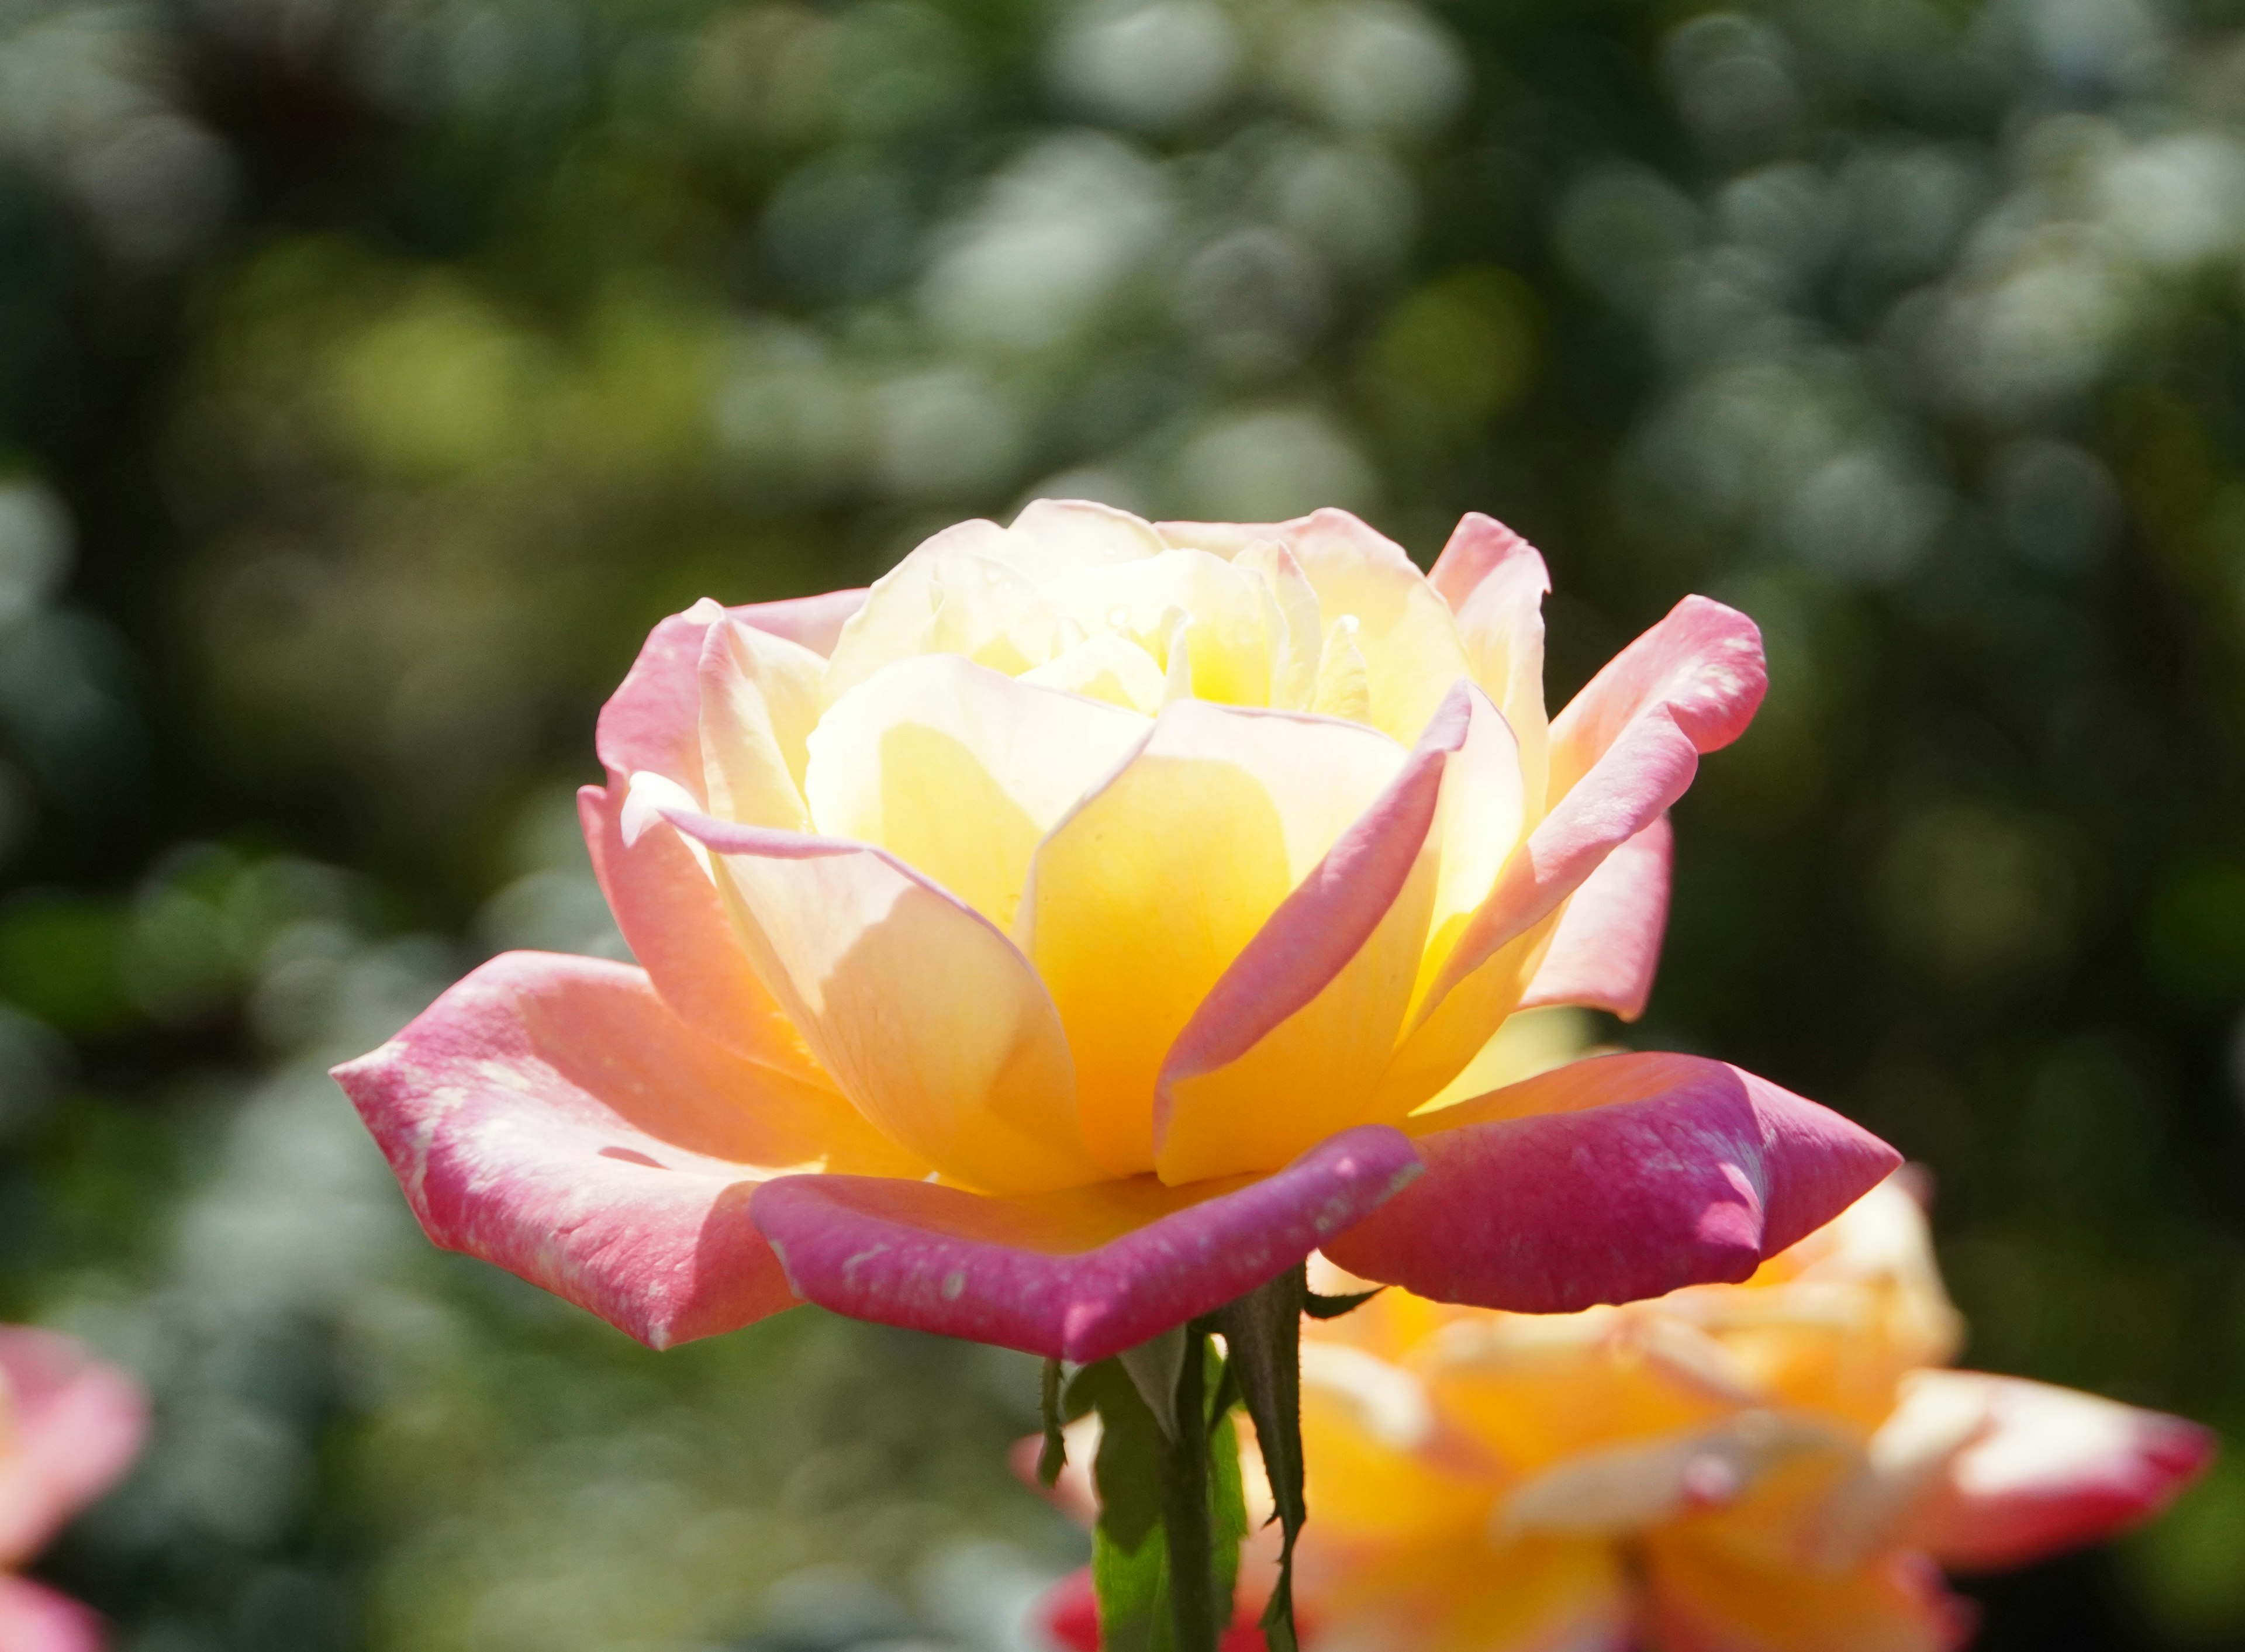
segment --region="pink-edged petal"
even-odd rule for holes
[[[1416,1185],[1325,1249],[1343,1269],[1436,1300],[1529,1312],[1560,1312],[1657,1296],[1690,1283],[1743,1281],[1765,1259],[1833,1218],[1901,1162],[1892,1148],[1835,1114],[1725,1063],[1676,1054],[1618,1054],[1564,1066],[1481,1098],[1406,1121],[1428,1172]]]
[[[0,1326],[0,1565],[17,1564],[42,1548],[66,1520],[118,1479],[135,1457],[147,1426],[147,1401],[139,1385],[121,1370],[95,1359],[76,1341],[56,1332],[29,1327]]]
[[[579,792],[580,817],[595,873],[627,944],[674,1013],[736,1053],[804,1083],[831,1085],[777,1002],[759,980],[711,878],[683,837],[668,827],[643,831],[628,842],[622,824],[628,792],[621,782],[607,788],[587,786]]]
[[[747,1215],[748,1195],[759,1181],[811,1166],[879,1175],[921,1175],[926,1167],[875,1133],[840,1096],[743,1060],[671,1013],[639,969],[591,958],[517,951],[492,959],[458,984],[385,1046],[334,1071],[387,1157],[427,1236],[439,1246],[479,1256],[586,1308],[656,1348],[737,1328],[792,1303],[783,1274]]]
[[[17,1577],[0,1577],[0,1648],[8,1652],[100,1652],[106,1641],[103,1620],[88,1607],[37,1583]]]
[[[1143,746],[1056,823],[1038,846],[1014,930],[1057,1007],[1077,1066],[1077,1113],[1089,1150],[1109,1174],[1121,1178],[1156,1168],[1154,1101],[1163,1059],[1204,998],[1296,887],[1388,786],[1409,754],[1375,729],[1319,717],[1180,699],[1165,708]],[[1287,1161],[1294,1148],[1276,1148],[1245,1168],[1269,1170]]]
[[[1519,742],[1531,816],[1540,816],[1545,805],[1549,732],[1543,687],[1544,631],[1541,603],[1551,587],[1543,558],[1524,538],[1488,516],[1472,511],[1461,519],[1428,577],[1428,582],[1450,607],[1477,680],[1501,707]]]
[[[1542,964],[1520,1003],[1521,1009],[1566,1005],[1607,1010],[1626,1020],[1636,1020],[1645,1008],[1655,978],[1669,907],[1673,849],[1672,829],[1665,814],[1611,851],[1570,897]]]
[[[759,975],[836,1085],[876,1127],[961,1184],[993,1191],[1028,1192],[1069,1187],[1102,1178],[1076,1127],[1076,1069],[1053,999],[1022,952],[987,917],[890,852],[863,843],[731,824],[676,810],[670,822],[707,850],[731,892],[730,912]]]
[[[700,663],[709,626],[726,615],[824,655],[831,651],[843,622],[865,601],[864,591],[846,591],[727,609],[707,599],[683,613],[667,617],[653,629],[623,681],[603,707],[596,724],[595,748],[614,786],[637,771],[650,770],[678,782],[700,799]]]
[[[1767,689],[1767,670],[1758,627],[1745,615],[1702,596],[1686,596],[1662,620],[1609,662],[1551,722],[1550,796],[1557,800],[1587,774],[1633,722],[1663,708],[1699,753],[1712,752],[1736,740],[1750,722]]]
[[[1989,1570],[2017,1566],[2114,1535],[2155,1515],[2209,1466],[2218,1449],[2212,1432],[2186,1419],[2030,1380],[1968,1371],[1924,1371],[1913,1375],[1901,1407],[1965,1405],[1978,1407],[1985,1419],[1977,1437],[1950,1459],[1946,1473],[1904,1520],[1895,1539],[1961,1570]]]
[[[1428,840],[1440,814],[1447,768],[1471,730],[1477,690],[1457,685],[1397,775],[1270,917],[1203,999],[1164,1059],[1156,1092],[1156,1171],[1173,1182],[1260,1168],[1292,1154],[1346,1125],[1367,1121],[1366,1098],[1375,1091],[1412,993],[1438,881]],[[1288,1098],[1283,1110],[1258,1105],[1272,1093]]]
[[[860,587],[733,607],[728,610],[731,617],[757,629],[799,645],[824,657],[831,655],[844,626],[865,604],[868,592]]]
[[[682,840],[667,828],[626,836],[621,818],[634,774],[662,775],[702,806],[708,802],[702,743],[702,661],[709,629],[726,615],[813,648],[828,641],[827,631],[864,599],[862,592],[844,592],[726,610],[707,600],[655,626],[627,676],[600,712],[594,741],[608,783],[580,790],[580,814],[593,868],[624,938],[673,1009],[710,1036],[751,1057],[814,1079],[815,1068],[749,965],[709,877]]]
[[[1416,1156],[1401,1132],[1376,1125],[1339,1134],[1273,1175],[1170,1188],[1148,1175],[1047,1195],[991,1198],[939,1185],[830,1175],[779,1178],[758,1190],[751,1211],[801,1296],[846,1315],[1084,1363],[1109,1356],[1231,1300],[1281,1273],[1394,1195],[1419,1172]]]

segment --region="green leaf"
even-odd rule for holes
[[[1141,1386],[1143,1377],[1113,1359],[1081,1371],[1062,1395],[1061,1411],[1076,1416],[1095,1406],[1102,1419],[1101,1446],[1093,1468],[1102,1509],[1095,1534],[1093,1575],[1105,1652],[1213,1652],[1229,1623],[1246,1520],[1237,1434],[1229,1416],[1237,1391],[1228,1364],[1211,1347],[1206,1322],[1197,1322],[1186,1330],[1170,1400],[1180,1425],[1173,1435],[1162,1430]]]
[[[1067,1460],[1061,1404],[1061,1364],[1058,1359],[1048,1358],[1043,1362],[1041,1392],[1041,1410],[1044,1439],[1036,1466],[1039,1482],[1048,1491],[1055,1486]]]
[[[1376,1286],[1371,1290],[1361,1292],[1335,1296],[1325,1296],[1306,1290],[1303,1311],[1313,1319],[1323,1321],[1339,1318],[1361,1306],[1387,1287]]]
[[[1102,1652],[1175,1652],[1176,1642],[1169,1605],[1167,1544],[1158,1525],[1152,1528],[1136,1549],[1126,1549],[1114,1540],[1103,1524],[1095,1529],[1092,1573],[1099,1615]]]
[[[1082,1369],[1068,1388],[1074,1415],[1095,1408],[1102,1424],[1100,1445],[1093,1468],[1101,1511],[1098,1529],[1127,1554],[1136,1554],[1162,1519],[1162,1468],[1165,1442],[1155,1418],[1119,1361],[1109,1358]]]
[[[1305,1269],[1300,1265],[1220,1310],[1214,1321],[1224,1336],[1243,1398],[1256,1427],[1283,1540],[1279,1574],[1260,1622],[1271,1652],[1298,1652],[1292,1596],[1292,1563],[1295,1544],[1306,1517],[1300,1425],[1299,1332],[1307,1297]]]

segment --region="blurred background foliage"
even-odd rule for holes
[[[112,1615],[131,1652],[1018,1646],[1021,1605],[1074,1541],[1007,1484],[998,1448],[1032,1420],[1026,1361],[798,1313],[660,1357],[491,1269],[431,1251],[322,1067],[377,1041],[475,958],[505,946],[618,949],[575,838],[569,790],[593,775],[591,718],[654,620],[707,593],[739,602],[865,580],[935,525],[1054,492],[1160,514],[1253,519],[1346,504],[1429,557],[1462,509],[1502,516],[1550,556],[1554,701],[1686,589],[1742,605],[1768,635],[1769,705],[1679,809],[1680,881],[1665,974],[1639,1042],[1719,1052],[1853,1113],[1935,1168],[1944,1263],[1974,1329],[1970,1361],[2245,1425],[2245,7],[2208,0],[1810,0],[1740,7],[1541,0],[0,0],[0,1312],[67,1326],[146,1375],[161,1408],[153,1451],[45,1567]],[[1988,1649],[2245,1646],[2245,1460],[2121,1547],[1983,1587]]]

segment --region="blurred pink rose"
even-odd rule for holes
[[[146,1404],[139,1387],[119,1370],[91,1358],[78,1344],[57,1333],[30,1328],[0,1325],[0,1567],[10,1572],[33,1557],[72,1515],[119,1479],[137,1452],[146,1427]],[[0,1649],[7,1652],[93,1652],[103,1644],[100,1621],[91,1610],[37,1583],[0,1573]]]

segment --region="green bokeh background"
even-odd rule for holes
[[[617,951],[573,827],[594,710],[662,613],[862,583],[937,525],[1057,492],[1167,514],[1247,519],[1348,504],[1428,559],[1462,509],[1491,511],[1550,558],[1553,703],[1686,590],[1743,606],[1767,633],[1769,704],[1679,809],[1679,878],[1664,975],[1639,1042],[1719,1053],[1848,1111],[1935,1169],[1943,1263],[1973,1329],[1970,1361],[2245,1426],[2245,8],[2126,0],[1813,0],[1731,10],[1569,0],[0,0],[0,1313],[69,1327],[146,1377],[159,1429],[143,1466],[41,1568],[108,1613],[131,1652],[556,1652],[926,1644],[1018,1652],[1021,1604],[1078,1541],[1008,1483],[1000,1448],[1033,1420],[1028,1361],[798,1312],[661,1357],[492,1270],[428,1249],[323,1067],[376,1042],[476,958],[510,945]],[[1989,1649],[2245,1647],[2245,1460],[2122,1546],[1980,1587]]]

